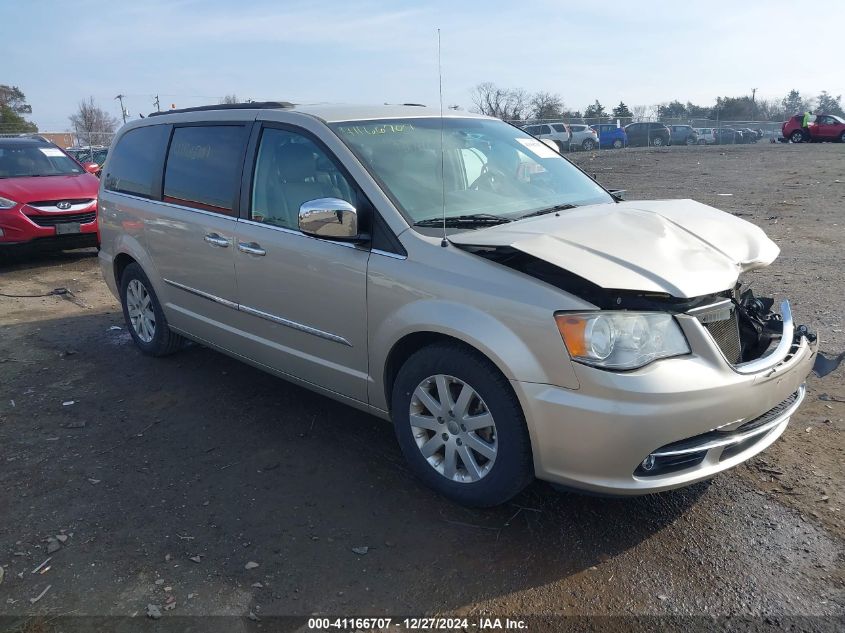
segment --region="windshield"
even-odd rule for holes
[[[84,172],[83,168],[58,148],[51,146],[0,144],[0,178],[28,177],[33,176],[50,176],[79,174]]]
[[[510,219],[559,205],[581,205],[613,202],[611,195],[548,146],[519,129],[497,120],[463,118],[415,118],[409,119],[334,123],[330,126],[352,150],[378,181],[412,224],[442,216],[453,217],[481,214]],[[441,168],[441,120],[443,127]]]

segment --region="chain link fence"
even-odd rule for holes
[[[693,118],[663,117],[658,115],[658,106],[632,108],[634,115],[627,117],[604,116],[600,117],[565,117],[542,119],[507,120],[507,122],[521,128],[542,139],[554,140],[563,151],[619,149],[630,146],[741,144],[782,141],[782,121],[746,120],[721,120],[717,118]],[[563,124],[570,133],[564,132]],[[625,129],[632,124],[636,124],[631,128]]]

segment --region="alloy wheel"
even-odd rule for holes
[[[447,479],[460,483],[472,483],[480,480],[491,472],[498,451],[498,437],[493,416],[475,389],[465,382],[452,376],[437,374],[422,381],[414,391],[409,408],[409,420],[412,432],[418,448],[431,467]]]
[[[132,279],[127,286],[126,297],[128,315],[133,328],[139,339],[145,343],[150,343],[155,335],[156,316],[152,306],[152,297],[142,282],[137,279]]]

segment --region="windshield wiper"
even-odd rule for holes
[[[415,226],[428,227],[436,227],[440,226],[453,227],[476,226],[491,226],[506,223],[512,221],[511,219],[489,214],[482,214],[474,214],[454,216],[440,217],[435,217],[421,220],[415,223]]]
[[[572,209],[577,207],[577,205],[571,204],[560,204],[554,206],[527,213],[518,217],[518,219],[540,216],[559,211],[568,210]]]

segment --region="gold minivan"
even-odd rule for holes
[[[779,248],[755,225],[692,200],[621,201],[546,144],[497,118],[449,111],[445,117],[422,106],[295,106],[285,103],[251,103],[176,110],[129,123],[119,131],[104,167],[99,197],[102,273],[120,302],[132,337],[142,352],[157,356],[176,352],[187,338],[392,422],[409,467],[428,485],[460,503],[483,506],[506,502],[535,477],[568,487],[612,495],[652,493],[707,479],[765,449],[780,436],[804,396],[804,384],[818,346],[813,333],[794,324],[788,302],[756,297],[742,285],[741,275],[772,263]]]

